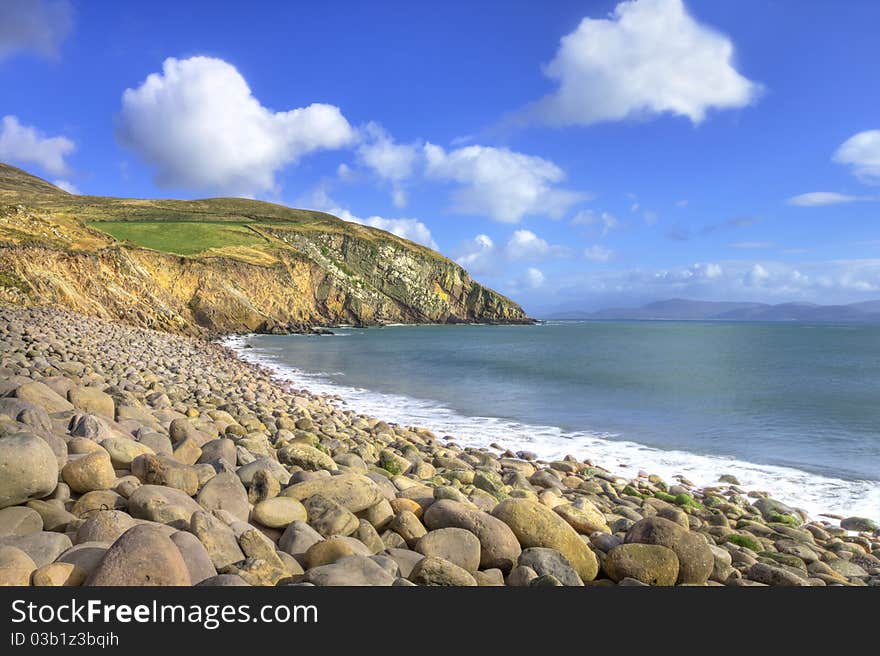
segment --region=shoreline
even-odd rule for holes
[[[631,478],[639,471],[661,474],[667,481],[681,475],[695,482],[695,487],[712,487],[723,474],[731,475],[744,482],[739,486],[746,491],[759,491],[805,511],[813,518],[841,519],[841,513],[856,510],[876,521],[880,521],[880,485],[868,480],[849,480],[788,466],[755,462],[732,456],[697,453],[676,449],[663,449],[609,434],[586,430],[569,431],[550,425],[529,424],[518,420],[487,416],[465,415],[438,402],[391,392],[382,392],[348,386],[332,381],[322,372],[303,372],[252,345],[248,341],[263,335],[252,333],[225,336],[218,341],[246,361],[265,367],[281,380],[293,382],[318,394],[338,398],[343,408],[394,420],[398,423],[424,426],[440,434],[452,434],[465,446],[487,448],[493,441],[509,449],[533,451],[544,460],[561,459],[570,451],[576,456],[588,454],[591,459],[616,476]],[[860,503],[853,501],[863,495],[870,497]],[[829,507],[828,499],[835,499],[835,507]],[[848,501],[836,501],[843,494]]]
[[[141,585],[145,579],[161,585],[677,585],[880,585],[880,534],[870,520],[850,516],[842,524],[814,518],[760,493],[747,492],[730,479],[703,488],[645,473],[628,479],[571,456],[549,461],[492,444],[500,454],[438,438],[427,429],[388,423],[335,406],[332,400],[298,388],[268,367],[250,363],[223,344],[112,323],[59,310],[0,308],[0,463],[20,462],[25,470],[0,482],[0,550],[9,563],[2,575],[15,584]],[[147,554],[151,565],[140,569],[129,566]],[[84,543],[96,543],[89,559],[82,556]]]

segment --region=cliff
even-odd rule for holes
[[[347,222],[327,214],[256,201],[224,198],[188,201],[123,199],[72,195],[18,169],[0,164],[0,303],[59,306],[101,318],[120,320],[133,325],[189,334],[298,330],[317,325],[405,323],[522,323],[530,321],[519,305],[472,280],[464,269],[438,253],[383,231]]]

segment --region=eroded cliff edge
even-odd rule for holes
[[[143,200],[74,196],[20,170],[0,164],[0,302],[16,305],[50,305],[139,326],[191,334],[293,330],[317,325],[405,323],[525,323],[530,321],[520,305],[474,281],[463,268],[436,252],[383,231],[343,221],[330,215],[244,199],[213,199],[190,201]],[[161,248],[173,233],[193,252],[177,253],[177,246]]]

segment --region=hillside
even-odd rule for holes
[[[806,303],[785,303],[773,305],[761,303],[696,301],[681,299],[670,299],[632,308],[611,308],[590,312],[570,312],[551,315],[550,319],[611,320],[695,320],[792,322],[847,322],[880,323],[880,301],[869,301],[844,305],[821,305]]]
[[[72,195],[20,169],[0,164],[0,304],[61,306],[101,318],[122,320],[130,324],[190,334],[261,331],[284,332],[318,325],[404,323],[521,323],[530,321],[518,304],[473,281],[465,270],[439,253],[381,230],[346,222],[328,214],[246,199],[220,198],[188,201],[129,199]]]

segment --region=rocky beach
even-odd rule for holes
[[[684,478],[666,481],[645,471],[628,480],[612,474],[580,452],[549,463],[506,443],[482,450],[421,428],[391,424],[338,407],[333,399],[297,389],[217,343],[47,308],[0,308],[0,584],[22,586],[192,585],[207,586],[361,585],[524,586],[851,586],[880,585],[880,532],[873,520],[857,517],[811,517],[772,498],[766,491],[741,489],[736,479],[719,471],[717,485],[697,489]]]

